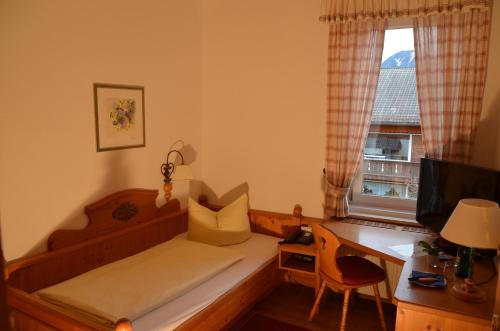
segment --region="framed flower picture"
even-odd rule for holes
[[[138,147],[145,147],[145,128],[144,87],[139,86],[119,85],[112,84],[94,83],[94,94],[96,133],[97,152]]]

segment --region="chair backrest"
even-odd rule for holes
[[[340,271],[337,266],[336,260],[337,250],[341,244],[335,234],[318,223],[313,223],[312,227],[314,239],[319,254],[319,268],[320,272],[340,283],[343,283],[343,277]]]

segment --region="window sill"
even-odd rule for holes
[[[354,218],[373,221],[378,222],[388,223],[418,227],[422,227],[415,219],[415,211],[393,209],[359,205],[360,204],[351,204],[349,217]]]
[[[396,231],[402,231],[409,232],[420,233],[428,235],[433,235],[433,232],[417,223],[411,223],[404,221],[396,220],[390,220],[377,218],[366,219],[355,216],[342,219],[340,222],[345,223],[355,224],[363,226],[368,226]]]

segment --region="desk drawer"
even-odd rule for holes
[[[398,305],[396,323],[396,331],[481,331],[491,331],[491,322],[448,312],[399,302]]]

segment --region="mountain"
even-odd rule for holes
[[[388,58],[382,63],[381,68],[414,68],[415,66],[415,54],[413,50],[408,50],[404,51],[400,51],[396,53]]]

